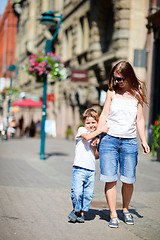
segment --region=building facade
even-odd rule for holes
[[[77,115],[83,112],[84,109],[90,106],[96,107],[100,109],[104,99],[103,100],[104,91],[107,91],[107,86],[109,73],[113,65],[120,60],[127,60],[134,66],[138,77],[144,82],[146,78],[146,65],[140,63],[136,64],[133,63],[138,61],[135,54],[135,51],[144,52],[146,44],[147,30],[145,26],[148,23],[146,17],[148,13],[149,1],[116,0],[84,1],[77,0],[73,1],[65,0],[63,7],[63,26],[59,35],[59,40],[56,49],[57,53],[63,57],[69,72],[68,77],[64,82],[59,83],[61,91],[60,96],[61,101],[56,102],[57,121],[62,124],[58,127],[66,129],[67,125],[71,125],[76,132],[80,116]],[[73,72],[80,70],[86,70],[88,78],[85,82],[80,79],[76,81],[73,78]],[[147,108],[146,109],[146,124],[148,124],[149,112]]]
[[[62,56],[67,70],[67,77],[62,81],[57,80],[55,81],[48,81],[48,94],[54,94],[55,98],[55,102],[50,102],[47,111],[47,118],[56,120],[57,134],[60,137],[65,137],[68,126],[72,128],[74,134],[81,121],[80,117],[83,111],[88,107],[92,106],[100,110],[104,102],[105,94],[108,88],[108,78],[110,70],[115,63],[121,60],[128,60],[134,67],[137,75],[142,81],[146,82],[147,88],[150,86],[150,79],[146,80],[147,64],[148,58],[146,58],[148,35],[146,26],[148,22],[147,18],[150,5],[149,0],[65,0],[58,1],[54,0],[32,0],[15,2],[14,9],[19,16],[19,20],[16,51],[16,63],[19,67],[19,73],[17,79],[17,85],[21,91],[35,96],[42,97],[43,93],[43,83],[37,83],[33,77],[28,75],[24,70],[24,66],[27,62],[28,56],[32,53],[39,53],[44,51],[45,47],[45,40],[51,38],[54,31],[49,31],[43,26],[41,26],[37,20],[43,12],[50,10],[54,12],[63,14],[63,21],[57,37],[53,42],[52,49],[58,55]],[[148,127],[150,115],[149,109],[145,107],[145,114],[146,124]]]

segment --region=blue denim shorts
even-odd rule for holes
[[[137,139],[135,138],[124,138],[114,137],[107,134],[106,134],[101,140],[99,147],[100,169],[100,181],[107,182],[113,182],[118,180],[118,170],[119,168],[120,176],[120,180],[125,183],[131,184],[135,182],[136,180],[136,167],[138,160],[138,154]]]

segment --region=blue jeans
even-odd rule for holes
[[[100,167],[101,172],[100,176],[100,180],[106,182],[113,182],[118,180],[118,166],[119,164],[120,180],[125,183],[132,184],[136,181],[136,170],[138,151],[137,142],[136,138],[122,138],[110,136],[111,135],[106,134],[102,139],[100,143],[99,149]]]
[[[73,208],[76,212],[83,211],[88,211],[93,198],[94,185],[95,179],[95,171],[73,166],[72,184],[71,191],[71,198],[73,206]]]

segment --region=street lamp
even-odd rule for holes
[[[43,24],[47,26],[48,28],[52,26],[53,27],[57,27],[56,30],[53,35],[51,40],[46,40],[45,51],[45,55],[47,55],[47,53],[51,52],[52,48],[52,43],[55,38],[57,35],[59,31],[62,21],[62,14],[58,15],[60,16],[55,16],[53,12],[52,11],[48,11],[43,13],[41,18],[39,18],[41,24]],[[42,115],[41,132],[41,141],[40,154],[40,158],[41,160],[45,160],[45,129],[46,111],[46,106],[47,88],[47,75],[46,73],[44,77],[43,90],[43,100]],[[59,19],[58,27],[57,25],[57,21],[54,19]]]
[[[12,76],[11,74],[10,83],[10,92],[11,90],[9,97],[8,103],[7,118],[6,133],[6,141],[8,138],[8,130],[9,122],[10,108],[10,104],[11,100],[10,96],[12,93]],[[10,65],[8,69],[10,72],[10,73],[14,71],[15,71],[16,68],[15,65]]]

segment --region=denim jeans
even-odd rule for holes
[[[71,191],[71,198],[73,206],[73,208],[76,212],[83,211],[88,211],[93,198],[94,185],[95,179],[95,171],[82,168],[75,166],[73,166],[72,184]]]
[[[104,182],[113,182],[118,180],[118,166],[119,168],[120,176],[120,180],[125,183],[132,184],[136,181],[136,170],[138,151],[137,142],[136,138],[124,138],[114,137],[107,134],[101,139],[99,150],[100,166],[101,172],[100,176],[100,180]]]

